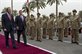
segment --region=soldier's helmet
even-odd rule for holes
[[[77,14],[77,10],[75,9],[73,10],[72,11],[72,12],[76,12]]]

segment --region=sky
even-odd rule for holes
[[[69,12],[70,12],[74,9],[75,9],[79,12],[81,9],[82,11],[82,0],[67,0],[67,2],[63,2],[63,5],[59,5],[59,10],[58,8],[59,12],[62,12],[66,14]],[[40,9],[40,13],[43,15],[44,14],[45,15],[49,15],[50,13],[54,13],[55,15],[55,4],[51,5],[53,6],[47,5],[45,9]],[[21,9],[23,5],[26,1],[27,0],[14,0],[14,4],[13,2],[14,9],[18,10],[22,10]],[[10,7],[11,6],[10,3],[11,5],[11,0],[0,0],[0,13],[4,7]],[[35,12],[30,12],[35,15],[36,15],[37,11],[36,13],[36,9]],[[1,16],[1,12],[0,14]]]

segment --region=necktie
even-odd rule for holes
[[[21,16],[22,22],[24,20],[23,17],[24,16]]]
[[[10,21],[11,19],[11,18],[10,14],[7,14],[9,18]]]

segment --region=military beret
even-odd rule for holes
[[[77,10],[75,9],[71,12],[77,12]]]

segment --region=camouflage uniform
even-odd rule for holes
[[[60,16],[62,14],[59,14],[58,20],[57,18],[57,20],[58,32],[58,41],[62,41],[61,42],[63,41],[64,33],[64,17],[62,16]]]
[[[46,33],[47,29],[47,21],[46,16],[44,16],[42,22],[43,32],[43,36],[42,36],[45,40],[46,36],[47,32]]]
[[[80,25],[78,16],[76,14],[72,16],[70,20],[71,20],[71,24],[72,32],[71,31],[72,35],[72,38],[71,39],[72,43],[80,44],[78,43],[79,39],[79,34],[78,36],[79,32],[79,29]],[[75,10],[73,10],[73,14],[76,13],[78,12]]]
[[[49,36],[49,39],[52,40],[53,40],[53,32],[54,22],[54,18],[51,14],[50,17],[50,18],[47,23],[47,32]]]
[[[37,41],[40,41],[41,43],[42,39],[42,18],[39,17],[37,20],[36,24],[37,34]]]
[[[35,31],[36,27],[35,29],[36,22],[35,24],[35,19],[36,18],[32,17],[31,16],[29,24],[30,30],[30,32],[31,38],[29,39],[33,40],[35,38],[36,34],[36,29]]]
[[[68,16],[66,16],[64,20],[64,37],[68,37],[69,29],[69,22],[70,20]]]

